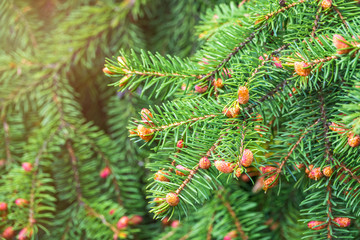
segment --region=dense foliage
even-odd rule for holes
[[[359,166],[360,124],[359,120],[360,82],[360,5],[358,0],[289,0],[285,1],[245,0],[238,3],[219,4],[203,13],[196,31],[199,40],[196,46],[196,51],[187,58],[181,52],[170,55],[145,51],[128,53],[121,50],[119,57],[109,58],[104,70],[105,74],[113,79],[113,86],[123,91],[135,91],[142,86],[142,94],[148,94],[151,98],[164,100],[163,104],[151,104],[148,109],[143,109],[130,125],[130,135],[134,140],[152,148],[147,168],[153,172],[147,190],[152,213],[159,219],[180,219],[180,227],[166,231],[160,239],[359,239],[360,170]]]

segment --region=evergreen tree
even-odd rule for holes
[[[147,191],[152,214],[166,224],[170,221],[174,228],[167,228],[159,239],[359,239],[360,170],[359,166],[360,125],[359,121],[360,77],[360,2],[352,0],[289,0],[283,1],[245,0],[238,3],[226,3],[211,7],[202,15],[195,32],[199,39],[196,52],[186,59],[184,52],[174,49],[174,56],[144,51],[127,53],[121,50],[119,57],[108,60],[104,70],[106,75],[113,78],[113,85],[123,91],[134,91],[143,85],[142,93],[154,98],[162,98],[164,102],[142,110],[139,117],[133,120],[129,128],[131,137],[153,149],[147,168],[152,171]]]

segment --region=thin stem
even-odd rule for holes
[[[135,74],[145,76],[152,76],[169,77],[185,77],[183,78],[192,77],[201,77],[196,75],[191,74],[187,75],[174,73],[168,73],[152,72],[142,71],[144,72],[134,70],[122,69],[126,74]]]
[[[350,174],[350,176],[360,184],[360,177],[356,175],[353,171],[348,168],[347,167],[344,163],[339,164],[339,166],[345,171]]]
[[[10,148],[10,137],[9,126],[6,120],[6,118],[4,115],[2,119],[3,125],[5,142],[5,147],[7,159],[7,162],[10,163],[12,162],[12,158]]]
[[[84,207],[89,213],[90,214],[101,220],[102,224],[103,224],[109,228],[114,232],[114,234],[118,235],[119,234],[119,230],[113,225],[109,223],[103,215],[98,213],[92,208],[88,205],[84,203]]]
[[[331,146],[328,136],[328,127],[326,113],[324,99],[322,95],[320,94],[319,93],[320,107],[321,119],[323,123],[324,134],[325,148],[325,155],[327,159],[328,162],[334,162],[332,155]]]
[[[309,133],[313,127],[317,125],[319,123],[320,119],[318,119],[315,123],[308,127],[306,131],[302,133],[300,137],[288,153],[284,158],[284,159],[281,163],[277,171],[277,174],[279,174],[284,166],[288,159],[296,148],[301,142],[307,133]]]
[[[165,125],[155,128],[152,129],[156,131],[161,131],[166,129],[169,128],[182,125],[185,124],[195,122],[201,120],[207,119],[210,118],[214,118],[220,115],[213,114],[209,114],[211,115],[206,115],[202,117],[199,117],[193,118],[178,122],[167,125]]]
[[[56,131],[51,134],[43,143],[37,155],[36,156],[34,164],[34,169],[31,188],[29,208],[29,220],[30,226],[32,226],[34,222],[35,218],[34,220],[35,196],[35,192],[37,188],[36,184],[37,182],[37,177],[39,172],[39,168],[40,160],[42,156],[47,148],[48,145],[53,139],[56,135],[60,129],[61,128],[57,128]]]
[[[75,185],[76,189],[77,197],[78,202],[82,205],[83,204],[82,197],[81,185],[80,183],[79,172],[77,166],[77,159],[72,145],[70,141],[71,140],[67,140],[66,145],[66,147],[70,156],[71,163],[75,181]]]
[[[239,220],[238,219],[235,212],[234,211],[231,206],[229,202],[225,200],[225,198],[220,194],[218,194],[219,199],[221,200],[228,211],[233,219],[235,223],[236,228],[240,235],[243,240],[248,240],[248,237],[243,230]]]
[[[191,180],[197,172],[200,169],[199,164],[197,164],[190,172],[190,174],[188,176],[179,187],[176,191],[176,193],[178,196],[181,192]],[[211,155],[211,154],[220,143],[224,135],[222,135],[207,152],[205,155],[206,157],[210,157]]]
[[[315,34],[315,33],[318,28],[318,24],[320,19],[320,16],[322,8],[323,7],[319,6],[316,14],[313,28],[311,35],[313,38]]]
[[[328,220],[327,225],[327,230],[328,234],[327,235],[327,239],[331,240],[332,239],[331,232],[332,213],[332,207],[331,196],[332,192],[331,185],[331,179],[329,179],[328,182],[326,189],[327,189],[328,195],[327,203],[328,209],[327,218]]]
[[[297,2],[295,2],[284,7],[276,11],[270,13],[264,16],[265,19],[267,20],[271,17],[275,16],[282,12],[284,12],[289,9],[295,6],[305,2],[305,0],[301,0]]]
[[[105,163],[105,165],[111,169],[111,162],[106,156],[104,152],[97,146],[95,142],[86,135],[79,131],[78,130],[74,125],[70,125],[70,126],[75,132],[88,141],[91,146],[100,156]],[[112,172],[111,177],[112,175],[112,181],[115,191],[116,196],[117,198],[118,204],[122,206],[123,205],[123,201],[121,199],[121,191],[116,179],[115,174],[111,171]]]
[[[211,236],[213,228],[214,219],[215,217],[215,213],[214,213],[211,218],[210,224],[208,228],[207,235],[207,236],[206,240],[211,240]]]
[[[345,20],[338,8],[335,6],[333,6],[333,9],[336,11],[340,18],[342,22],[345,26],[348,30],[348,25]]]

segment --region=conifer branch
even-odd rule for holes
[[[315,33],[318,27],[319,19],[320,21],[320,16],[322,8],[323,7],[319,6],[317,11],[317,15],[316,13],[314,24],[313,29],[311,33],[311,36],[314,37],[315,35]]]
[[[333,55],[333,56],[326,57],[321,59],[317,59],[312,61],[308,64],[312,65],[310,66],[321,63],[322,61],[322,63],[327,62],[333,59],[338,59],[338,56]]]
[[[269,98],[274,95],[287,85],[287,84],[291,81],[287,79],[277,85],[274,89],[270,91],[259,99],[258,102],[250,104],[250,105],[243,109],[246,111],[250,111],[250,113],[253,109],[255,107],[260,103],[265,101]]]
[[[283,167],[287,161],[288,159],[296,148],[301,142],[306,135],[308,133],[312,130],[311,129],[319,123],[320,119],[318,119],[315,123],[308,127],[306,131],[303,132],[297,141],[285,157],[283,161],[281,163],[277,171],[277,176],[280,173]]]
[[[218,114],[209,114],[211,115],[207,115],[200,117],[199,117],[188,119],[187,120],[174,123],[167,125],[165,125],[155,128],[152,129],[156,131],[161,131],[166,129],[169,128],[179,126],[185,124],[196,122],[200,120],[204,120],[210,118],[214,118],[220,115]]]
[[[248,236],[247,236],[242,228],[241,224],[236,215],[236,214],[232,208],[229,202],[225,200],[225,198],[220,194],[218,194],[218,196],[223,203],[227,210],[229,212],[235,223],[236,228],[240,235],[242,240],[248,240]]]
[[[101,220],[102,224],[106,226],[117,236],[119,234],[119,230],[113,225],[107,221],[105,217],[101,214],[95,211],[95,210],[85,203],[84,202],[84,207],[89,213],[90,214],[95,217]]]
[[[325,154],[327,158],[327,161],[334,162],[333,160],[330,143],[328,136],[328,127],[326,114],[325,107],[324,99],[322,95],[320,94],[319,93],[320,107],[321,119],[322,119],[324,131],[325,150]]]
[[[333,5],[332,8],[333,6],[333,8],[339,16],[342,22],[347,29],[348,29],[348,25],[345,20],[341,13],[337,7]]]
[[[25,26],[25,28],[28,33],[33,46],[35,49],[37,46],[37,41],[35,35],[31,30],[31,27],[23,12],[30,10],[30,7],[26,7],[22,10],[21,10],[14,4],[10,4],[13,8],[18,14],[17,20],[19,16],[22,20]]]
[[[176,191],[176,193],[178,196],[181,192],[191,180],[197,172],[200,169],[199,164],[197,164],[190,172],[190,174],[188,176],[179,187]],[[211,154],[220,143],[224,135],[222,135],[207,152],[205,155],[206,157],[210,157],[211,155]]]
[[[300,4],[305,2],[307,0],[301,0],[297,2],[295,2],[284,7],[276,11],[270,13],[264,16],[265,19],[267,20],[271,17],[278,15],[279,13],[284,12],[289,9]]]
[[[256,35],[256,32],[252,32],[243,42],[238,45],[240,46],[235,47],[233,51],[227,55],[227,57],[220,62],[215,68],[216,69],[206,75],[200,80],[205,80],[210,78],[210,81],[214,76],[214,75],[220,71],[224,65],[225,65],[229,62],[231,58],[237,54],[237,53],[254,39]],[[259,33],[264,29],[262,28],[257,32]]]
[[[70,125],[71,128],[79,135],[83,138],[87,140],[95,152],[99,154],[102,159],[105,163],[106,166],[111,169],[111,162],[106,156],[104,152],[97,146],[95,142],[86,135],[79,131],[78,130],[74,125]],[[117,201],[120,206],[123,206],[123,202],[121,198],[121,191],[117,181],[115,175],[113,171],[111,171],[112,182],[115,190],[115,194],[117,198]]]
[[[261,64],[256,68],[254,70],[247,82],[246,81],[245,86],[249,86],[248,85],[254,78],[258,72],[260,68],[262,68],[266,63],[270,61],[270,56],[272,56],[279,53],[280,52],[285,49],[289,46],[290,46],[290,43],[286,44],[285,44],[279,48],[275,50],[269,55],[266,56],[264,60],[262,60]]]
[[[327,239],[331,240],[332,239],[331,232],[331,225],[333,217],[332,216],[332,207],[331,196],[332,192],[331,185],[331,179],[329,179],[328,182],[326,189],[328,193],[327,196],[328,194],[327,204],[328,208],[327,215]]]
[[[76,191],[77,196],[77,200],[80,205],[83,205],[82,197],[82,193],[80,181],[79,172],[77,166],[77,159],[72,145],[69,139],[66,142],[66,146],[68,153],[69,153],[72,167],[72,169],[74,176]]]
[[[51,134],[43,143],[37,155],[36,156],[34,164],[34,168],[35,170],[33,172],[32,182],[30,194],[29,211],[29,222],[31,227],[35,221],[34,216],[34,211],[35,205],[34,207],[35,199],[35,191],[37,187],[36,185],[37,181],[37,176],[39,172],[39,168],[40,160],[43,154],[46,150],[48,145],[53,139],[57,134],[60,129],[60,127],[56,129],[56,131]]]
[[[7,158],[6,159],[8,163],[10,163],[12,162],[12,158],[10,148],[10,137],[9,126],[6,120],[6,116],[4,115],[2,118],[3,127],[4,131],[4,136],[5,142],[4,140],[6,154]]]
[[[181,238],[178,240],[185,240],[189,238],[191,231],[190,231]]]
[[[124,69],[120,69],[126,74],[129,75],[134,74],[142,76],[150,76],[167,77],[181,77],[185,78],[194,77],[198,78],[202,77],[197,75],[191,74],[186,75],[184,74],[171,73],[163,72],[155,72],[141,71],[131,70],[123,68]]]
[[[343,163],[340,163],[339,166],[345,171],[350,174],[350,176],[360,184],[360,177],[358,176]]]
[[[214,219],[215,217],[215,213],[214,213],[211,218],[210,224],[208,228],[207,235],[207,236],[206,240],[211,240],[211,236],[213,228]]]

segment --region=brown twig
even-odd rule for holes
[[[80,181],[79,174],[77,166],[77,159],[71,142],[69,141],[71,140],[67,140],[66,143],[66,147],[70,156],[71,163],[75,181],[76,192],[77,194],[77,199],[80,204],[83,205],[82,196],[81,186]]]
[[[218,196],[221,200],[228,211],[232,217],[235,223],[237,230],[239,233],[242,239],[243,240],[248,240],[248,237],[243,230],[239,220],[237,218],[236,214],[232,208],[229,202],[225,200],[225,198],[220,194],[218,194]]]
[[[178,122],[167,125],[165,125],[155,128],[152,129],[156,131],[161,131],[171,127],[178,126],[189,123],[195,122],[201,120],[207,119],[210,118],[214,118],[220,115],[214,114],[209,114],[211,115],[206,115],[202,117],[199,117],[193,118]]]
[[[39,168],[40,160],[42,156],[47,148],[47,146],[53,139],[56,135],[60,129],[61,128],[57,128],[57,130],[49,136],[49,138],[45,141],[43,143],[39,151],[36,156],[34,164],[34,168],[32,182],[30,195],[29,210],[29,220],[30,226],[32,226],[34,222],[34,216],[35,192],[37,188],[36,184],[37,182],[37,177],[39,170]]]
[[[211,236],[213,228],[213,224],[215,216],[215,213],[214,213],[211,218],[210,224],[208,228],[207,235],[207,236],[206,240],[211,240]]]
[[[188,176],[179,187],[176,191],[176,193],[178,196],[181,192],[191,180],[197,172],[199,169],[199,164],[197,164],[190,172],[190,174]],[[210,157],[211,155],[211,154],[220,143],[220,142],[224,135],[222,135],[207,152],[205,155],[206,157]]]
[[[102,223],[113,231],[114,234],[116,234],[116,237],[119,233],[119,229],[118,231],[117,227],[109,223],[103,215],[98,213],[92,208],[88,205],[84,203],[84,208],[92,215],[101,220]]]
[[[331,223],[333,218],[332,217],[332,207],[331,196],[332,192],[331,185],[331,179],[328,180],[327,189],[326,187],[328,194],[327,204],[328,208],[327,219],[328,219],[327,226],[327,230],[328,234],[327,235],[327,239],[331,240],[332,239],[331,232]]]
[[[356,175],[353,171],[348,168],[347,167],[344,163],[339,164],[339,166],[345,171],[350,174],[350,176],[360,184],[360,177]]]
[[[317,15],[316,13],[313,29],[311,35],[313,38],[318,27],[318,23],[320,19],[320,16],[322,8],[320,5],[317,10]]]
[[[345,26],[348,30],[348,26],[344,18],[339,10],[336,6],[333,6],[333,9],[336,11],[340,18],[342,22]]]
[[[295,6],[305,2],[307,0],[301,0],[297,2],[295,2],[284,7],[276,11],[270,13],[264,16],[264,17],[267,21],[270,17],[277,15],[282,12],[284,12],[289,9]]]
[[[300,137],[288,153],[284,158],[284,159],[281,163],[277,171],[277,175],[278,174],[282,171],[281,170],[287,161],[288,159],[296,148],[301,142],[305,135],[311,131],[311,127],[312,128],[319,123],[320,119],[318,119],[315,123],[308,127],[307,130],[302,133]]]
[[[12,162],[12,158],[10,148],[10,135],[9,126],[6,120],[6,117],[4,116],[2,117],[3,129],[4,129],[5,147],[7,159],[6,159],[8,163],[10,163]]]
[[[328,127],[326,113],[324,99],[322,95],[320,94],[319,93],[320,107],[321,119],[323,123],[324,132],[325,150],[325,156],[326,154],[327,161],[334,163],[334,161],[332,155],[330,143],[328,136]]]

